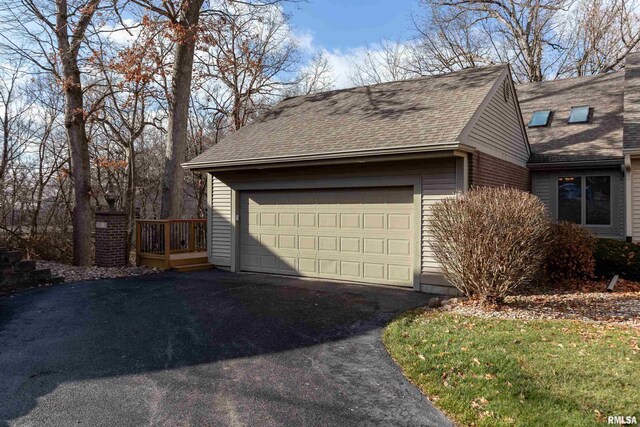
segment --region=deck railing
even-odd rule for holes
[[[171,255],[180,254],[201,253],[206,251],[207,243],[207,219],[181,219],[177,220],[136,220],[136,265],[160,266],[160,264],[165,268],[171,268]]]

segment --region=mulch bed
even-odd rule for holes
[[[525,295],[506,296],[504,303],[493,307],[482,306],[478,302],[462,298],[456,298],[446,301],[441,310],[462,314],[490,318],[499,318],[529,320],[540,319],[565,319],[592,322],[617,324],[635,327],[640,327],[640,283],[620,279],[616,285],[613,292],[604,292],[609,281],[594,281],[581,284],[578,290],[560,291],[554,291],[548,290],[544,293],[536,293]]]

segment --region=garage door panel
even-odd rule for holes
[[[241,192],[241,219],[240,268],[247,271],[300,275],[380,283],[412,285],[414,208],[412,187],[379,188],[330,190],[270,191]]]
[[[317,261],[315,258],[311,258],[299,257],[298,260],[298,268],[301,273],[314,275],[318,272],[316,267]]]
[[[338,215],[335,213],[322,213],[318,214],[318,224],[319,228],[336,228],[338,224]]]
[[[355,237],[340,237],[340,248],[341,252],[360,253],[360,239]]]
[[[317,227],[316,226],[316,213],[298,213],[298,226],[302,228],[308,227],[313,228]]]
[[[318,249],[321,251],[338,251],[338,236],[319,236],[318,239],[319,244]]]
[[[376,230],[385,230],[385,214],[381,213],[364,213],[363,216],[363,226],[365,229]]]
[[[279,213],[278,216],[278,226],[281,227],[296,227],[296,213],[292,212],[288,212],[290,213]]]
[[[313,236],[302,235],[298,236],[298,249],[301,251],[316,251],[317,249],[316,243],[317,239],[316,236]]]
[[[386,278],[385,268],[385,264],[381,263],[371,263],[367,262],[363,264],[363,278],[373,280],[385,280]]]
[[[381,238],[363,238],[363,252],[366,254],[385,254],[385,239]]]

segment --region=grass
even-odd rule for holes
[[[636,416],[640,421],[640,331],[636,329],[568,321],[532,321],[488,319],[417,310],[395,319],[384,331],[383,340],[388,350],[410,380],[441,409],[458,424],[465,425],[494,426],[594,426],[606,424],[608,416]]]

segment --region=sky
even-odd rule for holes
[[[412,35],[411,13],[417,11],[417,0],[309,0],[288,5],[284,8],[291,17],[291,24],[303,51],[310,55],[319,51],[325,51],[333,70],[336,88],[352,86],[349,77],[352,60],[363,53],[364,49],[373,47],[382,40],[400,41]]]

